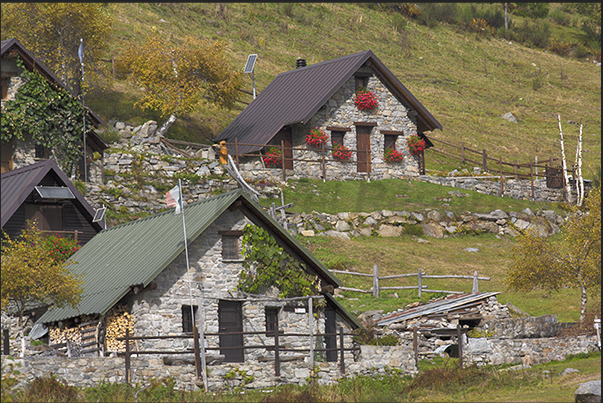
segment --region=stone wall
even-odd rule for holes
[[[17,377],[22,385],[34,379],[52,373],[71,385],[87,387],[96,386],[103,381],[120,383],[125,382],[125,361],[123,357],[81,358],[55,357],[26,357],[28,358],[15,360],[21,373]],[[295,360],[284,360],[281,364],[281,377],[275,377],[274,361],[217,364],[209,363],[207,367],[208,384],[209,390],[225,390],[234,388],[249,389],[272,387],[282,384],[306,384],[312,374],[309,356],[306,354]],[[345,356],[345,375],[340,372],[339,362],[315,362],[315,374],[317,381],[322,384],[330,384],[344,377],[363,375],[370,376],[385,375],[389,369],[397,369],[407,374],[416,373],[412,346],[362,346],[356,359]],[[201,379],[197,379],[194,365],[186,364],[165,365],[163,358],[151,358],[147,356],[131,357],[131,382],[148,384],[151,379],[159,379],[167,377],[175,377],[177,389],[190,390],[198,390],[203,384]],[[2,356],[2,369],[3,373],[8,371],[6,356]],[[245,380],[242,375],[253,377]],[[231,380],[229,375],[236,375]]]
[[[545,363],[555,360],[563,360],[571,354],[598,352],[596,336],[575,336],[571,337],[561,337],[514,339],[484,338],[468,338],[463,358],[466,363],[475,363],[479,365],[487,365],[518,364],[529,365]]]
[[[502,197],[506,197],[523,200],[541,201],[550,202],[564,202],[564,196],[563,189],[557,189],[547,188],[546,179],[537,179],[533,180],[534,194],[532,197],[532,181],[528,180],[512,179],[504,179]],[[416,178],[421,181],[468,190],[472,190],[479,193],[497,196],[501,195],[501,189],[500,180],[493,176],[492,179],[481,179],[470,177],[458,177],[452,176],[444,177],[438,176],[420,175]],[[576,201],[576,196],[575,189],[573,189],[573,197]]]

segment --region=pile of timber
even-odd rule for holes
[[[133,336],[133,323],[132,316],[125,305],[118,305],[113,308],[107,313],[106,322],[106,333],[105,337],[106,345],[106,350],[112,352],[121,352],[125,351],[125,341],[116,339],[126,337],[126,329],[128,329],[130,336]]]

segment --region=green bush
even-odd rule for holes
[[[102,139],[108,144],[111,144],[116,142],[120,140],[121,139],[121,135],[119,131],[115,128],[113,127],[109,127],[105,129],[97,132]]]
[[[85,196],[87,192],[86,185],[83,181],[80,180],[76,180],[72,182],[78,191],[84,196]]]
[[[62,237],[59,235],[52,234],[43,238],[44,246],[48,253],[51,258],[58,263],[63,263],[80,248],[80,245],[73,239]]]
[[[420,224],[411,224],[405,223],[403,226],[403,232],[410,235],[419,236],[423,236],[424,232]]]
[[[564,26],[569,27],[571,23],[571,19],[569,15],[566,13],[558,9],[556,9],[549,13],[549,19],[555,23]]]
[[[394,29],[398,32],[402,32],[406,30],[407,21],[401,14],[397,14],[397,13],[392,15],[391,20],[391,24]]]

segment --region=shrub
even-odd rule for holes
[[[458,5],[455,3],[421,3],[420,5],[421,15],[416,19],[420,24],[432,28],[436,26],[437,22],[454,23],[456,20],[458,13]]]
[[[558,9],[554,10],[549,13],[549,19],[559,25],[566,26],[566,27],[570,26],[571,22],[571,20],[570,16],[566,13]]]
[[[86,185],[83,181],[79,180],[76,180],[72,182],[78,191],[84,196],[86,195],[86,190],[87,192]]]
[[[99,136],[108,144],[111,144],[116,142],[120,140],[121,138],[121,133],[114,127],[109,127],[102,131],[98,131]]]
[[[63,263],[81,247],[74,239],[66,238],[55,234],[51,234],[43,238],[43,243],[44,247],[48,252],[51,259],[58,263]]]
[[[391,22],[392,27],[398,32],[402,32],[405,31],[407,23],[406,19],[400,14],[397,14],[397,13],[392,15]]]

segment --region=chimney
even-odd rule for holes
[[[298,69],[306,66],[306,60],[302,58],[298,58],[296,62],[296,68]]]

